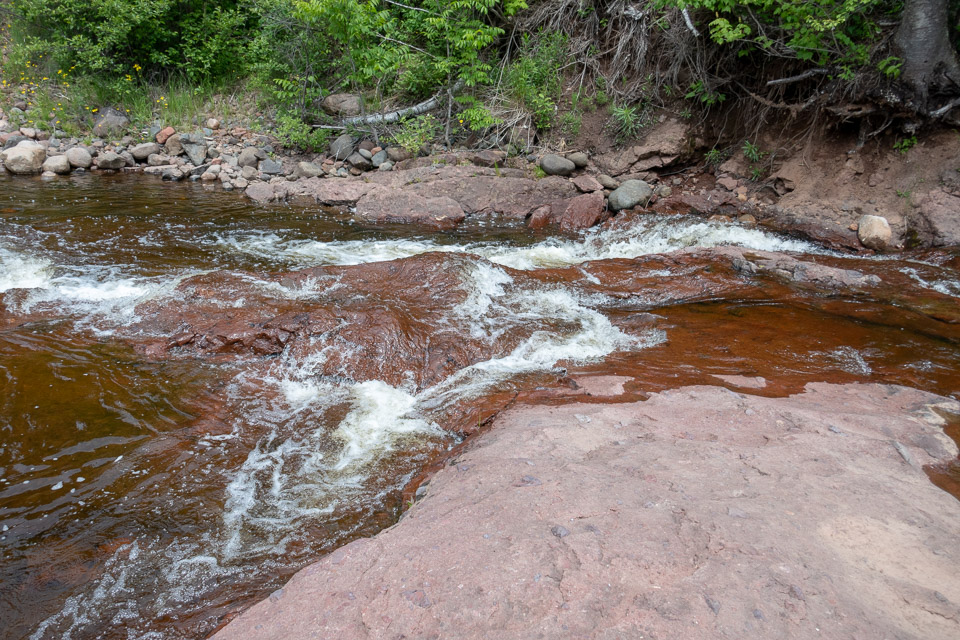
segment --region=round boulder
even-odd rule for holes
[[[887,220],[881,216],[869,215],[863,215],[858,222],[858,237],[862,245],[868,248],[880,251],[886,248],[890,245],[892,237],[892,232]]]
[[[540,160],[540,168],[548,175],[552,175],[567,176],[574,172],[576,165],[572,161],[555,154],[547,154]]]
[[[82,147],[74,147],[67,150],[65,156],[72,167],[88,169],[92,163],[92,156],[87,150]]]
[[[40,173],[46,156],[46,152],[43,146],[35,142],[29,140],[25,140],[20,142],[13,148],[4,151],[4,166],[12,173],[20,175],[27,175]]]
[[[631,209],[639,205],[644,204],[649,200],[653,193],[651,186],[642,180],[627,180],[611,193],[608,200],[609,208],[615,211]]]
[[[103,170],[117,170],[127,166],[127,162],[123,157],[112,151],[106,151],[98,156],[98,167]]]
[[[43,163],[42,168],[44,172],[52,172],[61,175],[69,174],[72,168],[70,163],[66,156],[62,155],[48,157]]]
[[[583,152],[574,152],[567,154],[566,158],[572,162],[573,162],[577,169],[581,169],[585,168],[589,162],[589,158],[587,154]]]
[[[337,160],[344,160],[353,154],[355,150],[353,138],[350,134],[343,134],[330,143],[329,149],[330,155],[334,157]]]
[[[130,151],[130,152],[134,159],[141,162],[147,160],[150,155],[160,153],[161,149],[160,145],[156,143],[144,143],[134,146]]]

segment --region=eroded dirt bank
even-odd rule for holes
[[[960,580],[956,575],[960,502],[929,482],[921,466],[955,460],[958,449],[943,433],[939,411],[960,411],[955,401],[899,386],[808,384],[803,393],[785,398],[764,398],[717,387],[687,387],[659,393],[642,402],[520,405],[500,415],[492,429],[432,478],[425,495],[398,524],[372,538],[355,541],[299,572],[287,585],[220,630],[216,640],[327,638],[896,638],[948,639],[960,636]],[[580,381],[594,396],[619,395],[630,378],[598,377]],[[744,392],[763,381],[742,379]]]

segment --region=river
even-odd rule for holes
[[[469,220],[455,232],[427,233],[405,226],[360,226],[348,212],[292,206],[255,207],[239,196],[192,184],[175,184],[130,177],[87,175],[47,182],[0,176],[0,626],[2,638],[204,638],[231,615],[279,587],[295,570],[352,539],[374,534],[399,518],[413,481],[515,398],[560,403],[579,373],[631,375],[630,393],[643,394],[686,384],[726,384],[715,376],[763,376],[767,395],[798,392],[808,381],[885,382],[960,397],[960,254],[935,250],[891,258],[843,258],[805,241],[693,217],[626,216],[577,237],[538,235],[505,220]],[[880,283],[844,289],[776,271],[753,274],[714,246],[786,253],[804,261],[877,276]],[[933,473],[944,487],[960,477],[949,469]]]

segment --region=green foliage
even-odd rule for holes
[[[708,107],[722,102],[726,100],[726,95],[722,93],[711,91],[702,80],[696,80],[691,85],[684,97],[687,99],[696,99]]]
[[[726,152],[714,147],[707,152],[704,159],[707,164],[716,167],[723,163],[727,155]]]
[[[894,149],[901,154],[905,154],[918,143],[918,139],[916,135],[906,138],[899,139],[893,144]]]
[[[519,106],[530,112],[537,127],[543,129],[549,128],[553,122],[561,92],[560,79],[560,70],[567,58],[566,37],[560,33],[544,34],[535,39],[528,34],[524,34],[519,54],[516,60],[509,65],[504,75],[503,85],[506,95]]]
[[[138,66],[148,77],[166,77],[174,70],[194,82],[203,79],[228,77],[243,67],[246,50],[244,34],[255,24],[254,15],[238,0],[50,0],[10,0],[9,5],[18,31],[17,46],[11,63],[44,60],[48,76],[56,69],[77,68],[78,75],[94,73],[121,78]]]
[[[869,56],[869,46],[877,40],[879,35],[878,19],[898,12],[901,5],[899,0],[820,0],[814,3],[807,0],[657,0],[658,6],[702,10],[714,17],[709,23],[710,38],[718,44],[737,46],[747,53],[756,50],[791,56],[820,65],[852,66],[865,64]]]
[[[473,97],[461,97],[459,102],[467,108],[458,113],[458,119],[460,124],[470,130],[476,132],[480,132],[497,125],[501,124],[502,120],[494,117],[488,109]]]
[[[638,105],[630,106],[614,106],[611,111],[611,117],[608,122],[608,126],[620,142],[631,139],[636,138],[639,134],[641,130],[647,123],[647,116],[644,109]]]
[[[332,134],[329,129],[315,128],[304,122],[297,116],[289,113],[279,113],[276,118],[276,123],[273,133],[284,146],[296,148],[308,152],[316,152],[326,149]]]
[[[411,153],[417,154],[423,146],[435,138],[440,130],[440,125],[434,117],[430,114],[404,120],[398,130],[392,135],[394,143]]]
[[[890,56],[878,62],[878,70],[889,78],[896,79],[900,76],[902,63],[901,59],[894,56]]]
[[[745,140],[741,149],[745,158],[752,163],[758,163],[766,154],[766,152],[761,151],[759,147],[748,140]]]
[[[580,111],[576,110],[572,110],[564,113],[560,119],[560,124],[562,132],[571,138],[575,138],[579,135],[582,124],[582,116]]]

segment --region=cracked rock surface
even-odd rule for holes
[[[644,402],[611,402],[600,378],[593,385],[606,402],[552,406],[520,405],[500,415],[492,429],[432,478],[424,497],[398,524],[370,539],[353,542],[299,572],[288,584],[219,631],[216,640],[336,638],[764,638],[885,638],[943,640],[960,637],[960,544],[960,502],[931,484],[920,466],[955,459],[957,448],[943,433],[937,408],[958,412],[957,402],[916,390],[885,385],[809,384],[801,395],[768,399],[714,387],[687,387],[655,394]]]

